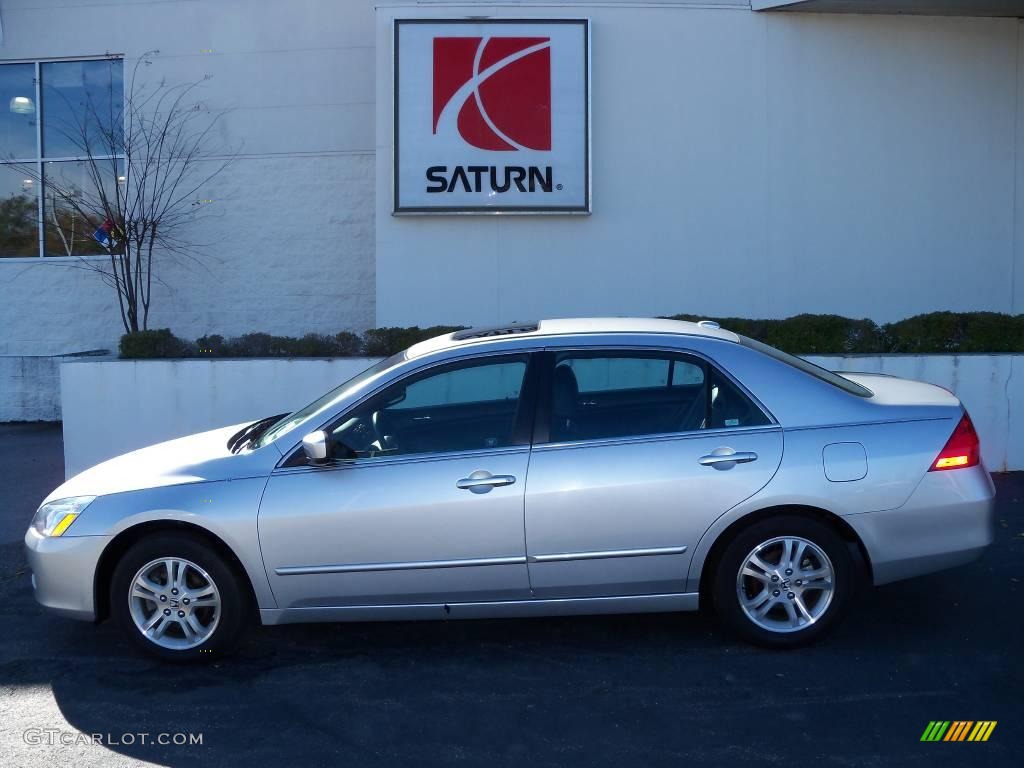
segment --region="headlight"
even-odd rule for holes
[[[82,511],[94,500],[95,496],[79,496],[53,501],[42,505],[35,514],[31,524],[36,531],[43,536],[61,536],[70,526]]]

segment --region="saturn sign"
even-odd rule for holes
[[[586,20],[396,20],[394,38],[395,66],[394,213],[589,213],[589,32]]]

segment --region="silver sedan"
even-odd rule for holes
[[[90,621],[112,617],[139,646],[166,659],[211,658],[231,650],[250,624],[680,611],[708,607],[739,636],[762,645],[787,648],[819,639],[841,619],[859,585],[890,582],[969,562],[993,541],[993,484],[980,459],[978,438],[960,401],[943,388],[888,376],[833,373],[712,324],[635,319],[576,319],[464,331],[426,341],[375,365],[299,411],[161,443],[102,463],[69,480],[44,499],[25,537],[37,601],[59,613]]]

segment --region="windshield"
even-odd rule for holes
[[[260,448],[276,440],[279,436],[304,423],[311,420],[334,405],[339,399],[377,374],[401,362],[404,358],[404,352],[400,352],[373,365],[324,395],[320,398],[301,409],[282,418],[263,434],[259,439],[253,443],[253,448]]]
[[[796,356],[791,355],[768,345],[739,334],[740,344],[763,353],[779,361],[789,365],[828,383],[850,394],[862,397],[872,397],[873,393],[869,389],[838,374],[827,370]]]

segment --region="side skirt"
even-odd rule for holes
[[[377,605],[310,607],[286,609],[260,609],[262,625],[315,622],[399,621],[585,615],[693,611],[699,608],[699,593],[674,593],[653,595],[524,600],[518,601],[417,604],[399,605]]]

